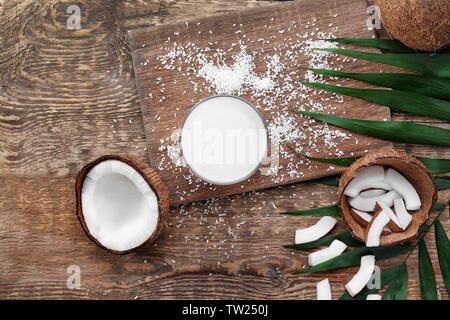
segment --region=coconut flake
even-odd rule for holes
[[[382,300],[382,296],[378,294],[369,294],[368,296],[367,294],[366,300]]]
[[[321,281],[316,284],[317,296],[317,300],[332,300],[332,296],[330,284],[328,278]]]
[[[355,198],[350,198],[348,202],[349,202],[350,206],[351,206],[356,209],[362,211],[374,211],[376,203],[380,201],[384,202],[387,206],[392,206],[395,199],[400,198],[400,195],[394,190],[393,190],[381,195],[368,198],[363,198],[365,197],[358,196]]]
[[[370,280],[375,269],[375,255],[367,255],[360,258],[361,259],[360,267],[358,271],[353,277],[345,286],[348,293],[353,297],[361,291],[367,284]]]
[[[401,226],[404,230],[408,227],[412,220],[412,215],[407,212],[403,199],[397,199],[395,200],[394,201],[394,207],[395,213]]]
[[[351,197],[357,197],[359,193],[363,190],[376,187],[375,185],[384,182],[384,170],[383,166],[379,165],[372,165],[374,166],[365,167],[357,171],[355,177],[349,182],[344,191],[344,194]]]
[[[308,255],[308,263],[310,266],[314,266],[331,259],[336,257],[343,253],[347,247],[347,245],[341,241],[339,240],[334,240],[329,247],[312,253]]]
[[[304,229],[300,229],[296,230],[295,239],[295,243],[298,244],[310,242],[318,239],[326,235],[330,231],[331,231],[337,222],[335,218],[328,216],[324,216],[314,225],[310,227]]]
[[[385,175],[385,181],[402,196],[404,200],[406,205],[406,209],[411,210],[418,210],[421,206],[421,201],[419,196],[417,192],[411,183],[402,175],[393,168],[387,168]]]
[[[390,218],[395,225],[404,230],[404,229],[401,225],[396,214],[392,210],[389,206],[389,205],[382,201],[377,201],[377,202],[380,207]]]
[[[363,198],[368,198],[380,196],[386,193],[386,190],[382,189],[372,189],[364,191],[363,191],[358,195]]]
[[[384,211],[382,209],[373,219],[373,220],[368,227],[368,231],[366,239],[366,246],[369,247],[378,247],[380,244],[380,238],[382,233],[385,228],[385,226],[389,223],[390,219],[389,215]]]

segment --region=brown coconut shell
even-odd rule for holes
[[[428,220],[431,208],[434,203],[437,199],[437,191],[434,180],[431,174],[421,162],[407,153],[398,150],[388,149],[382,149],[367,154],[353,163],[350,167],[345,170],[341,177],[338,192],[338,205],[345,222],[347,228],[355,238],[361,241],[365,242],[365,236],[366,226],[362,225],[355,219],[348,201],[348,197],[343,193],[349,182],[354,178],[358,170],[365,167],[375,165],[381,165],[394,168],[406,178],[407,178],[416,190],[421,200],[422,205],[420,209],[415,211],[410,211],[413,217],[409,226],[403,232],[393,232],[389,234],[382,235],[380,241],[380,245],[388,245],[400,243],[410,240],[416,237],[420,226]]]
[[[83,229],[89,238],[102,248],[110,252],[117,254],[124,254],[129,253],[145,245],[149,245],[155,241],[162,231],[169,215],[169,199],[167,186],[164,183],[154,170],[149,167],[146,163],[139,159],[128,155],[105,155],[84,166],[79,172],[76,178],[75,191],[76,189],[76,209],[77,215]],[[133,168],[142,175],[142,176],[156,195],[158,203],[159,211],[157,226],[155,230],[149,238],[143,243],[137,247],[126,251],[120,251],[112,250],[104,246],[90,234],[84,219],[81,198],[83,184],[86,176],[91,169],[100,163],[108,160],[117,160],[125,163]]]
[[[430,51],[435,51],[450,44],[450,1],[426,0],[375,0],[375,4],[379,7],[383,24],[388,30],[390,34],[407,46],[417,50]]]

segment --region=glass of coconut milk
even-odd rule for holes
[[[190,111],[183,122],[180,138],[180,147],[184,161],[193,173],[203,180],[216,185],[230,185],[243,181],[254,174],[267,154],[268,146],[268,136],[266,124],[262,116],[256,108],[246,100],[240,97],[229,95],[216,95],[205,99],[196,104]]]

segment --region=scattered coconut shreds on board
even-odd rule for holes
[[[339,240],[334,240],[330,245],[330,246],[321,250],[317,251],[314,252],[308,255],[308,263],[310,266],[314,266],[331,259],[336,257],[343,253],[347,247],[347,245],[341,241]]]
[[[331,287],[328,278],[323,280],[322,280],[316,284],[317,298],[317,300],[332,300],[332,296]]]
[[[375,255],[367,255],[360,258],[361,259],[360,267],[358,271],[354,276],[345,286],[348,293],[353,297],[361,291],[367,284],[370,280],[374,272],[375,268]]]
[[[243,33],[238,34],[241,39],[225,46],[219,41],[211,41],[205,46],[199,46],[193,39],[190,43],[177,39],[183,35],[174,35],[160,48],[161,54],[157,57],[156,68],[162,70],[169,70],[174,75],[170,79],[156,78],[154,87],[149,89],[161,96],[160,107],[164,109],[166,83],[174,78],[184,81],[190,86],[181,94],[186,94],[188,90],[203,97],[217,94],[246,95],[253,97],[251,103],[258,109],[265,111],[266,123],[271,144],[279,147],[279,159],[284,159],[283,164],[273,165],[268,172],[273,183],[281,183],[287,179],[303,178],[305,172],[318,165],[308,160],[299,161],[296,152],[308,154],[320,152],[330,156],[343,156],[344,152],[339,147],[341,143],[351,139],[358,140],[352,135],[337,129],[330,129],[327,124],[310,119],[299,121],[299,117],[291,113],[292,109],[322,112],[334,114],[337,109],[336,105],[344,103],[344,97],[333,94],[318,95],[318,90],[303,85],[302,81],[324,82],[324,76],[304,69],[306,67],[317,68],[342,69],[351,59],[342,59],[332,53],[315,50],[315,48],[337,48],[339,44],[319,39],[336,38],[334,33],[338,31],[338,27],[328,27],[326,32],[319,30],[290,34],[284,40],[282,44],[272,44],[274,38],[280,36],[284,31],[297,29],[298,23],[294,21],[280,33],[273,29],[255,39]],[[168,137],[162,139],[156,161],[160,170],[170,170],[181,175],[192,186],[192,190],[183,195],[181,191],[175,191],[183,198],[202,188],[214,188],[186,171],[177,139]],[[318,145],[325,145],[325,150],[319,150]],[[155,97],[154,92],[148,92],[149,96]],[[310,26],[311,22],[306,22],[304,26]],[[192,106],[199,101],[193,100]],[[154,121],[160,121],[159,115]],[[296,151],[290,150],[288,145]]]
[[[298,244],[314,241],[324,236],[333,229],[337,221],[335,218],[328,216],[324,216],[314,225],[304,229],[300,229],[296,230],[295,237],[295,243]]]

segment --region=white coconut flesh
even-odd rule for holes
[[[368,223],[372,220],[372,215],[369,214],[369,213],[355,209],[352,209],[352,211]]]
[[[359,196],[352,198],[349,199],[349,204],[354,208],[361,211],[374,211],[376,203],[380,201],[382,201],[388,205],[388,206],[392,206],[394,202],[394,200],[402,197],[394,190],[393,190],[378,196],[367,198],[366,198]]]
[[[332,300],[332,296],[330,284],[328,278],[321,281],[316,284],[317,296],[317,300]]]
[[[383,166],[379,165],[372,165],[374,166],[365,167],[357,171],[354,178],[349,182],[343,193],[350,197],[355,197],[362,191],[366,189],[373,188],[383,188],[383,186],[390,188],[384,182],[384,170]]]
[[[402,196],[405,201],[407,210],[418,210],[421,206],[421,201],[419,196],[417,192],[411,183],[402,175],[392,168],[388,168],[385,173],[385,181],[395,190]]]
[[[390,218],[397,226],[404,230],[404,229],[401,224],[397,217],[397,215],[392,210],[389,205],[382,201],[378,201],[377,203],[378,203],[380,207]]]
[[[382,300],[382,296],[378,294],[369,294],[368,296],[367,294],[366,300]]]
[[[120,160],[107,160],[98,164],[89,171],[84,180],[81,194],[82,212],[86,226],[90,234],[101,244],[108,249],[118,251],[126,251],[137,247],[146,241],[156,229],[159,215],[158,201],[156,195],[140,173],[130,166]]]
[[[362,191],[359,195],[360,197],[365,198],[369,198],[373,197],[380,196],[386,193],[386,190],[382,189],[368,189],[370,190]]]
[[[369,229],[367,234],[366,245],[368,247],[376,247],[380,245],[380,238],[383,231],[391,219],[388,214],[384,211],[383,210],[379,213],[372,219],[374,219]]]
[[[314,241],[326,235],[330,231],[332,230],[335,225],[337,221],[335,218],[328,216],[324,216],[314,225],[310,227],[304,229],[300,229],[296,230],[295,239],[295,243],[298,244]]]
[[[408,227],[412,220],[412,215],[408,213],[404,203],[403,199],[397,199],[395,200],[394,201],[394,209],[397,216],[399,222],[402,228],[405,229]]]
[[[375,255],[367,255],[362,257],[361,256],[361,261],[359,270],[349,282],[345,286],[345,287],[349,294],[353,297],[361,291],[367,284],[370,280],[374,272],[375,268]]]
[[[340,255],[344,252],[347,247],[347,245],[339,240],[334,240],[330,245],[330,246],[321,250],[312,253],[308,255],[308,263],[310,266],[314,266],[326,261],[327,261]]]

